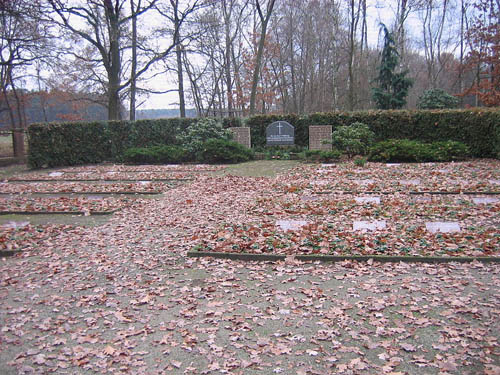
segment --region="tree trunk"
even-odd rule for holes
[[[351,6],[350,13],[351,20],[350,18],[349,51],[348,74],[348,107],[350,111],[354,110],[354,72],[353,68],[354,60],[354,56],[355,50],[354,52],[355,45],[354,41],[355,35],[355,1],[351,0]]]
[[[16,108],[18,119],[18,125],[19,126],[15,127],[15,120],[13,123],[12,133],[13,137],[13,145],[14,157],[19,158],[24,157],[25,153],[24,142],[24,135],[25,121],[23,121],[23,105],[15,87],[12,75],[12,70],[10,70],[9,73],[10,84],[13,92],[16,103]]]
[[[178,15],[178,1],[170,1],[173,6],[174,18],[174,35],[176,47],[177,77],[178,75],[178,90],[179,100],[180,118],[186,118],[185,98],[183,82],[183,75],[182,52],[182,47],[180,43],[180,21]]]
[[[134,13],[136,12],[134,4],[134,0],[130,0],[131,13],[132,17],[132,34],[131,47],[132,51],[131,72],[130,95],[129,120],[134,122],[136,119],[136,83],[137,61],[137,15]]]
[[[119,36],[120,32],[119,25],[119,16],[115,11],[110,1],[109,0],[105,2],[106,4],[106,13],[109,23],[109,32],[110,46],[109,51],[111,63],[109,65],[107,69],[108,77],[108,120],[117,120],[121,119],[121,110],[119,93],[120,87],[121,57],[120,58]]]
[[[261,33],[257,52],[256,61],[253,74],[250,101],[250,115],[255,114],[255,107],[257,87],[258,83],[263,53],[268,23],[271,16],[275,1],[276,0],[269,0],[267,8],[267,12],[264,17],[260,8],[259,0],[257,0],[256,3],[257,8],[261,22]]]
[[[225,15],[225,76],[227,91],[227,108],[229,117],[234,117],[233,110],[233,97],[232,88],[231,65],[231,60],[232,52],[231,54],[232,47],[229,20],[232,13],[228,13],[230,14]]]

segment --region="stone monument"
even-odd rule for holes
[[[266,145],[270,146],[279,145],[294,145],[294,126],[285,121],[276,121],[267,126],[266,131]]]

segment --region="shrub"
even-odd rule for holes
[[[220,122],[210,118],[204,118],[199,120],[193,125],[189,127],[185,133],[178,137],[179,142],[187,151],[191,159],[199,159],[201,155],[197,155],[203,150],[204,143],[210,139],[216,139],[229,140],[232,138],[232,134],[229,130],[225,130]]]
[[[455,108],[458,106],[459,102],[458,98],[449,94],[441,89],[431,89],[425,91],[418,99],[417,107],[421,109],[446,109]]]
[[[160,164],[179,163],[186,160],[186,151],[178,146],[169,146],[163,145],[161,146],[154,146],[146,148],[130,148],[125,151],[123,158],[125,163],[140,164]]]
[[[234,141],[223,139],[210,139],[203,143],[201,151],[198,153],[199,157],[198,161],[209,163],[237,163],[252,160],[254,157],[252,150]]]
[[[335,147],[346,154],[350,157],[357,155],[365,155],[368,151],[369,148],[373,143],[375,135],[366,124],[360,122],[356,122],[349,126],[341,126],[332,133],[332,142]]]
[[[354,160],[354,164],[359,167],[364,167],[367,161],[367,159],[363,157],[359,157]]]
[[[395,139],[379,142],[370,149],[370,153],[369,160],[373,161],[392,162],[427,162],[436,161],[440,162],[458,160],[463,159],[470,154],[468,147],[461,143],[453,141],[426,143],[422,143],[418,141],[405,139],[399,140]]]
[[[335,149],[334,149],[330,151],[320,150],[306,150],[302,153],[302,157],[304,160],[316,162],[330,162],[339,160],[341,156],[341,152]]]

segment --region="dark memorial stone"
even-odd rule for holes
[[[267,126],[266,131],[266,143],[268,146],[277,145],[294,145],[294,127],[286,121],[276,121]]]

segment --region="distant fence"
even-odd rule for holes
[[[20,129],[13,129],[15,130],[9,129],[0,129],[0,136],[11,136],[13,132],[18,132],[27,133],[27,130],[22,128],[18,128]]]

